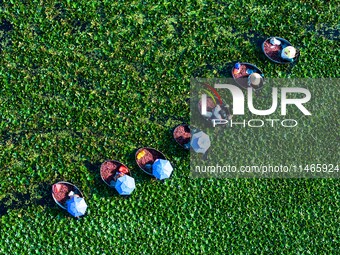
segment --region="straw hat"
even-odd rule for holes
[[[262,76],[258,73],[252,73],[249,77],[249,85],[254,86],[259,86],[262,80]]]
[[[286,47],[282,50],[281,55],[282,58],[287,59],[293,59],[296,55],[296,50],[293,46],[290,46]]]

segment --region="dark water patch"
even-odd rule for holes
[[[29,132],[27,131],[23,131],[15,133],[14,132],[10,132],[7,130],[3,130],[0,134],[0,143],[1,145],[5,145],[9,142],[14,145],[18,145],[25,137]]]
[[[9,20],[4,19],[0,21],[0,30],[5,32],[9,32],[9,31],[13,30],[13,24],[8,21]]]
[[[9,36],[8,32],[12,31],[14,27],[12,23],[5,19],[1,19],[3,20],[0,20],[0,53],[1,53],[3,49],[11,46],[12,44],[12,42]]]
[[[102,20],[103,21],[105,21],[107,19],[107,15],[105,11],[105,6],[103,2],[104,1],[100,1],[100,5],[97,11],[97,12]]]
[[[90,22],[86,21],[82,21],[78,19],[74,19],[76,20],[73,20],[72,24],[73,30],[72,28],[72,33],[75,33],[79,31],[82,32],[87,31],[90,27]]]
[[[35,36],[42,36],[44,33],[42,29],[38,26],[34,26],[33,28],[33,32]]]
[[[59,21],[66,18],[67,14],[67,12],[63,5],[60,3],[56,3],[54,6],[54,8],[57,13],[57,14],[54,19],[58,21]]]
[[[307,31],[310,32],[314,33],[318,36],[320,36],[324,37],[329,40],[340,40],[340,25],[336,28],[334,28],[326,24],[320,25],[322,26],[316,27],[315,25],[311,24],[306,27]]]

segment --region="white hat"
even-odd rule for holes
[[[249,76],[248,80],[249,78],[249,84],[253,86],[259,86],[262,80],[262,76],[258,73],[253,73]]]
[[[296,49],[292,46],[288,46],[284,48],[281,53],[281,57],[285,59],[291,59],[295,57],[296,55]]]
[[[277,39],[274,37],[270,39],[270,43],[273,45],[281,45],[281,41]]]
[[[218,113],[222,110],[221,109],[220,105],[218,105],[214,108],[213,113],[214,117],[217,119],[222,119],[222,118],[221,114]]]

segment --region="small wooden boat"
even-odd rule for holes
[[[102,179],[109,187],[114,188],[114,187],[110,185],[111,181],[114,180],[115,176],[117,178],[126,174],[130,176],[131,176],[131,173],[129,169],[122,163],[118,161],[112,160],[106,160],[101,164],[100,171],[100,175]],[[118,176],[115,175],[118,173]]]
[[[287,60],[281,57],[281,53],[284,48],[288,46],[292,46],[292,44],[287,40],[283,38],[277,37],[270,37],[265,40],[262,44],[262,50],[267,58],[268,58],[272,61],[279,64],[289,64],[297,61],[297,60],[299,56],[299,50],[297,50],[296,55],[292,60],[292,61]],[[276,40],[280,41],[281,45],[274,45],[269,42],[273,39],[277,39]]]
[[[165,155],[161,152],[153,148],[148,147],[144,147],[139,149],[138,149],[135,155],[135,159],[137,164],[141,170],[145,172],[147,174],[153,176],[151,167],[154,162],[158,159],[166,159]],[[149,165],[150,167],[147,166]]]
[[[201,93],[207,95],[207,99],[206,104],[207,115],[202,115],[201,113],[202,101],[202,97],[198,102],[198,109],[202,117],[206,120],[210,122],[211,122],[212,119],[231,119],[232,117],[228,108],[229,106],[224,103],[220,94],[216,91],[217,90],[208,84],[204,84],[204,86],[208,89],[203,89],[202,88]]]
[[[67,210],[66,205],[66,201],[70,198],[69,195],[69,194],[72,190],[76,196],[77,195],[80,197],[85,198],[80,190],[80,189],[73,184],[68,182],[62,181],[61,181],[52,185],[52,196],[57,205],[59,205],[62,209]]]
[[[190,126],[187,124],[181,124],[177,126],[176,126],[173,131],[173,137],[176,142],[183,148],[187,150],[190,150],[190,146],[191,134]]]
[[[233,67],[232,70],[232,76],[235,81],[241,88],[246,89],[250,87],[249,82],[249,76],[254,73],[258,73],[262,78],[262,81],[259,82],[259,84],[253,85],[250,86],[255,90],[258,90],[262,88],[264,83],[263,82],[263,78],[264,76],[262,71],[256,66],[252,64],[244,62],[238,62],[239,68]]]

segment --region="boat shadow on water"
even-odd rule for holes
[[[54,202],[50,195],[50,190],[51,184],[47,183],[39,183],[37,190],[36,188],[37,192],[33,195],[30,193],[22,193],[16,192],[8,194],[5,198],[0,201],[0,217],[7,214],[9,210],[20,209],[30,206],[42,206],[46,208],[49,208],[54,207]]]

